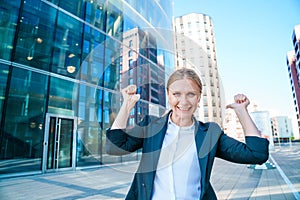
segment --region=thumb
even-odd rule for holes
[[[133,99],[136,103],[140,98],[140,94],[134,94],[136,95],[132,95],[132,101]]]
[[[228,104],[227,106],[226,104],[226,109],[231,108],[233,108],[233,105],[232,104]]]

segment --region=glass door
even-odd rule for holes
[[[44,146],[43,163],[42,170],[44,174],[47,171],[56,171],[62,169],[75,169],[75,158],[76,154],[75,149],[76,142],[75,138],[76,136],[76,132],[75,118],[64,116],[47,114],[44,141]]]

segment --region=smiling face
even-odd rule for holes
[[[186,78],[184,78],[175,81],[169,85],[167,93],[168,93],[168,98],[170,106],[173,112],[172,111],[171,119],[173,122],[179,126],[188,126],[192,124],[193,123],[192,118],[194,112],[196,111],[198,103],[199,103],[201,94],[201,89],[197,83],[194,80]]]

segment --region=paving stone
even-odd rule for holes
[[[75,199],[88,200],[98,199],[103,200],[119,200],[124,198],[130,186],[134,172],[138,166],[138,162],[129,162],[131,163],[100,167],[92,169],[85,169],[68,172],[50,173],[42,175],[36,175],[21,177],[0,179],[0,200],[37,200],[41,199],[54,200],[71,200]],[[264,169],[260,169],[246,165],[230,163],[216,158],[211,177],[211,181],[219,200],[243,200],[247,199],[254,200],[292,200],[297,199],[291,188],[284,179],[277,168]],[[286,176],[291,182],[296,191],[300,192],[300,153],[300,143],[293,146],[276,147],[271,153],[272,157],[277,163]],[[268,161],[273,164],[272,160]]]

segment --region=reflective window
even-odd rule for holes
[[[93,88],[86,86],[80,86],[79,103],[79,107],[78,134],[78,138],[77,145],[78,143],[77,156],[78,161],[77,166],[98,165],[102,162],[102,157],[104,149],[102,149],[102,140],[101,138],[104,132],[103,123],[106,123],[108,127],[111,125],[110,112],[113,108],[106,108],[103,112],[103,101],[109,102],[111,94],[102,90],[97,90]],[[105,119],[105,122],[102,120]]]
[[[61,0],[45,0],[52,3],[56,5],[58,5],[58,2]]]
[[[132,8],[136,9],[137,5],[137,0],[126,0],[126,1]]]
[[[134,52],[131,50],[129,50],[128,55],[128,57],[132,57]]]
[[[172,9],[172,6],[169,5],[172,5],[172,0],[158,0],[159,3],[164,11],[170,20],[171,18],[172,20],[172,14],[173,16],[172,11],[173,13]],[[167,25],[166,23],[165,25]]]
[[[59,74],[75,78],[79,70],[81,61],[82,35],[83,28],[82,23],[75,19],[65,14],[66,13],[59,12],[57,26],[55,35],[55,45],[54,49],[53,60],[52,71]]]
[[[169,48],[171,33],[161,33],[157,27],[168,28],[172,31],[171,22],[171,0],[141,1],[134,0],[116,1],[99,0],[95,1],[79,0],[66,1],[60,0],[13,0],[0,6],[0,59],[10,60],[17,63],[19,67],[28,66],[52,72],[50,77],[20,68],[13,69],[11,83],[7,83],[8,72],[8,66],[0,65],[0,108],[4,125],[2,134],[1,155],[4,161],[11,159],[8,167],[0,167],[0,173],[21,172],[40,170],[43,144],[45,112],[58,115],[74,116],[74,120],[78,119],[77,129],[76,166],[86,166],[129,161],[139,159],[139,153],[134,153],[124,156],[110,156],[106,154],[105,149],[106,136],[105,131],[113,122],[122,102],[122,95],[118,92],[129,84],[137,84],[138,90],[143,101],[139,101],[131,113],[128,124],[132,126],[148,114],[158,115],[164,113],[165,99],[165,92],[163,87],[166,77],[174,66],[174,56],[170,53],[174,50]],[[5,98],[6,87],[9,87],[9,95]],[[7,107],[4,111],[2,105],[7,102]],[[69,144],[65,151],[71,152]],[[150,26],[155,27],[149,31]]]
[[[77,112],[77,99],[78,91],[77,93],[78,88],[77,84],[68,80],[64,80],[59,78],[53,77],[51,77],[50,80],[49,96],[48,111],[49,113],[58,114],[69,116],[76,116]]]
[[[147,7],[148,13],[147,17],[147,21],[155,27],[158,27],[156,26],[158,25],[153,23],[157,21],[156,20],[157,13],[159,9],[157,6],[157,2],[156,4],[155,1],[144,1],[148,3]]]
[[[102,134],[101,130],[102,130],[97,123],[90,122],[83,120],[81,121],[80,121],[78,125],[77,148],[77,166],[86,166],[97,165],[101,164],[101,163],[102,157],[101,159],[102,154],[101,149],[102,149],[101,140]]]
[[[105,4],[105,0],[99,0],[95,1],[91,1],[87,2],[86,3],[85,20],[92,25],[100,29],[101,30],[105,31],[105,23],[102,23],[105,21],[106,17]]]
[[[29,71],[17,68],[14,68],[12,72],[12,79],[11,79],[9,92],[6,110],[4,132],[4,138],[2,143],[1,156],[5,159],[10,159],[11,164],[10,167],[0,169],[5,171],[5,173],[40,170],[41,164],[42,149],[45,108],[46,96],[47,80],[48,80],[47,76],[39,74]]]
[[[80,18],[83,18],[83,12],[84,14],[83,9],[84,11],[83,7],[85,0],[72,0],[70,1],[60,0],[58,6],[74,15]]]
[[[105,66],[104,73],[103,77],[104,77],[103,83],[104,87],[111,89],[113,89],[119,91],[120,70],[120,66],[121,54],[120,49],[121,44],[120,43],[116,41],[111,39],[107,39],[105,45],[106,43],[105,50]]]
[[[147,5],[148,1],[138,1],[137,6],[137,10],[139,14],[141,14],[145,19],[149,18],[147,16]],[[153,12],[152,10],[151,12]]]
[[[0,8],[0,59],[10,60],[13,47],[13,40],[14,38],[17,21],[18,15],[19,14],[20,0],[17,0],[13,1],[8,1],[4,3],[2,1]]]
[[[134,65],[134,63],[132,59],[131,59],[127,62],[129,62],[129,65],[128,63],[129,67],[133,67]]]
[[[113,36],[120,39],[122,38],[123,26],[122,22],[123,20],[122,5],[121,1],[117,1],[120,3],[111,3],[108,1],[109,2],[108,4],[106,26],[106,32],[109,36]]]
[[[110,100],[109,102],[105,102],[103,116],[105,119],[105,123],[103,128],[104,130],[101,132],[105,133],[105,129],[108,128],[110,127],[114,120],[116,115],[120,108],[121,104],[121,94],[114,94],[106,92],[103,93],[107,93]],[[105,146],[107,141],[106,138],[106,134],[102,134],[102,163],[105,164],[120,162],[132,161],[137,160],[139,159],[139,155],[137,152],[126,155],[120,156],[115,156],[107,155],[105,150]],[[134,124],[135,120],[136,119],[130,118],[132,119],[128,121],[128,124]],[[147,104],[142,105],[147,109],[148,109],[149,105]],[[138,112],[136,111],[138,110],[134,109],[134,113]],[[139,102],[139,105],[143,104]],[[140,115],[138,115],[142,117],[144,116]]]
[[[0,122],[1,122],[3,110],[3,104],[6,97],[5,98],[5,93],[7,85],[7,81],[9,70],[8,66],[1,64],[0,65]]]
[[[129,31],[127,30],[134,29],[136,26],[137,28],[137,16],[135,12],[134,11],[132,6],[127,6],[127,4],[124,4],[123,19],[124,17],[123,22],[124,25],[123,32]],[[131,5],[133,5],[132,3]]]
[[[91,83],[98,85],[103,86],[104,63],[105,59],[104,60],[105,48],[105,38],[106,38],[105,34],[94,28],[88,25],[84,25],[84,39],[83,56],[83,60],[81,66],[81,75],[80,79],[85,81]],[[103,11],[104,9],[103,4],[100,0],[97,5],[89,3],[87,3],[86,13],[86,20],[90,22],[93,25],[102,29],[104,26],[102,22],[103,22],[105,16]]]
[[[20,21],[20,28],[18,34],[15,56],[13,59],[16,62],[45,70],[49,70],[49,66],[51,58],[53,45],[53,35],[56,12],[56,10],[41,1],[35,1],[34,6],[29,3],[24,3],[22,14]]]

